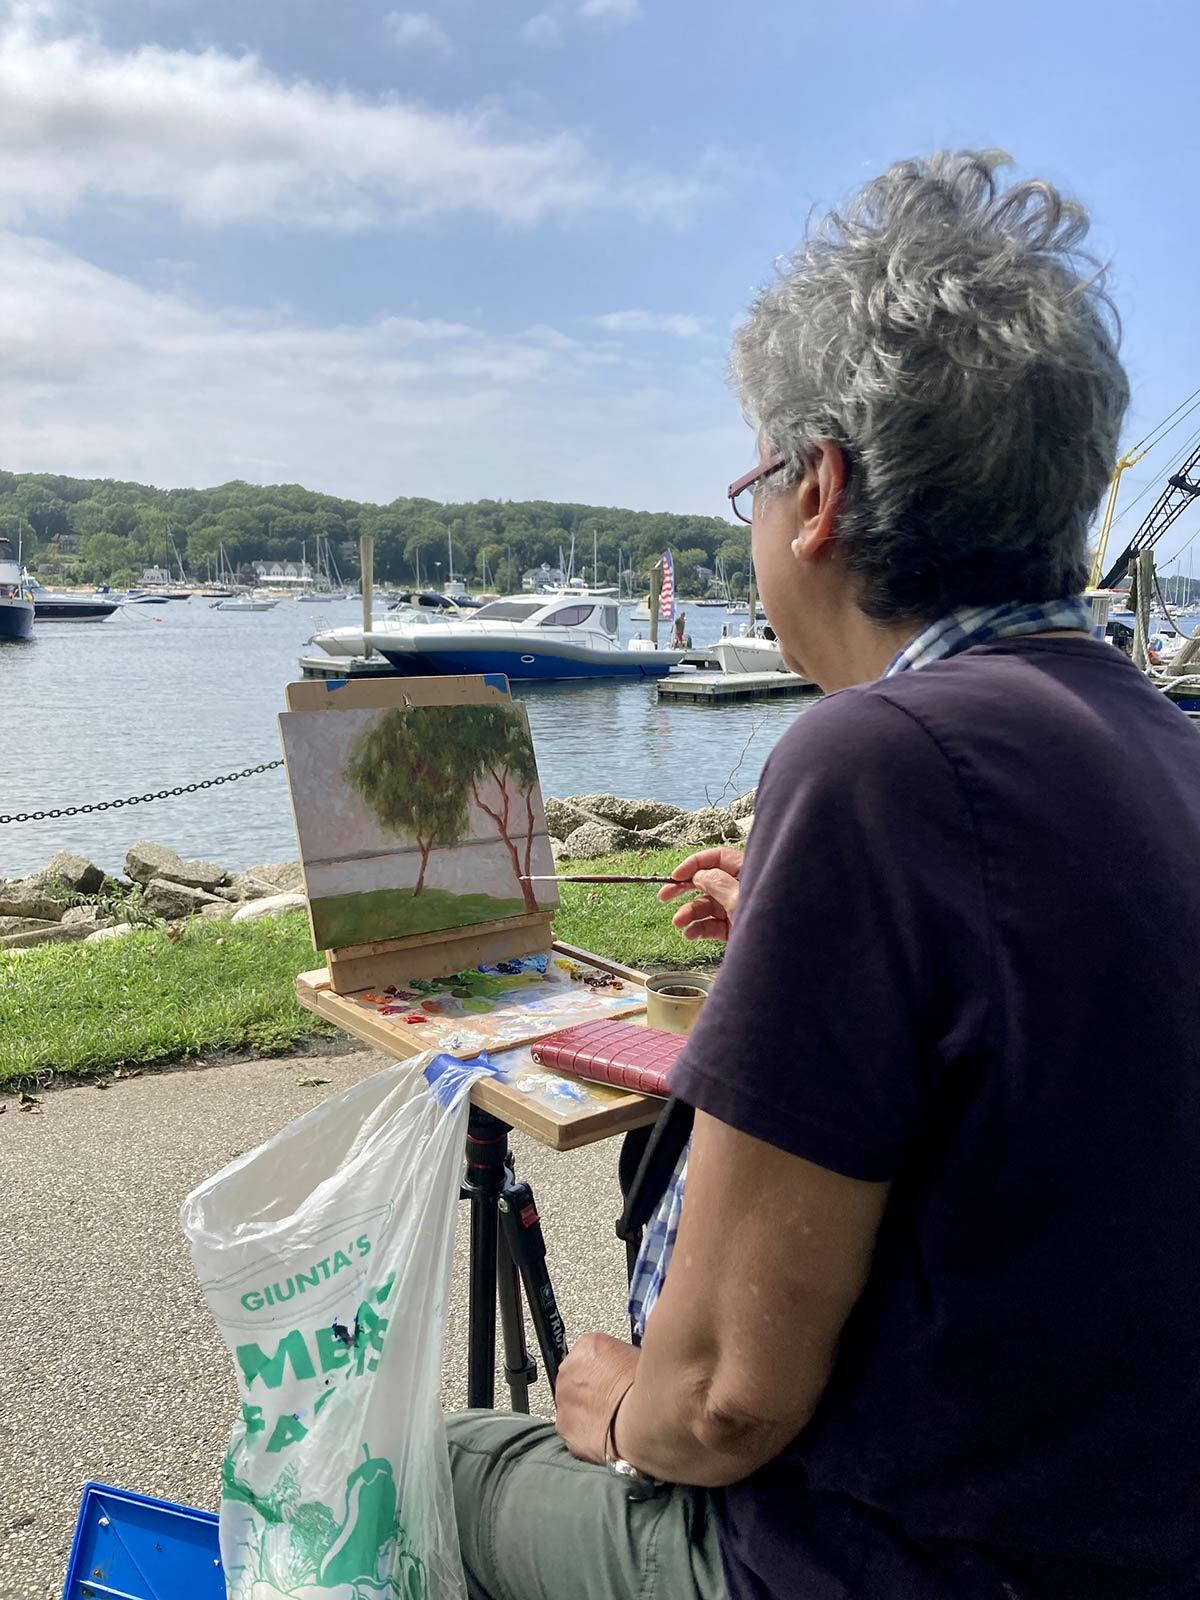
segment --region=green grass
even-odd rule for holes
[[[293,985],[296,973],[321,964],[312,947],[305,913],[240,925],[191,922],[176,943],[160,928],[138,930],[122,939],[85,945],[47,945],[0,961],[0,1082],[14,1087],[49,1074],[97,1076],[118,1066],[155,1065],[225,1050],[278,1054],[313,1036],[330,1034],[332,1029],[295,1003]]]
[[[560,890],[562,904],[554,919],[555,936],[560,940],[645,970],[712,967],[720,958],[724,945],[711,941],[686,941],[670,922],[674,906],[663,906],[654,885],[563,885]],[[561,863],[561,872],[605,872],[669,876],[685,852],[670,850],[623,854],[591,862],[575,861]]]
[[[55,1077],[98,1077],[120,1066],[156,1066],[222,1052],[273,1055],[334,1031],[295,1003],[295,974],[323,964],[312,945],[305,913],[235,925],[197,920],[186,925],[181,939],[172,943],[163,928],[140,929],[120,940],[74,945],[49,945],[0,959],[0,1086],[13,1090]],[[561,940],[645,969],[708,966],[720,957],[720,945],[684,942],[651,886],[564,886],[554,931]],[[563,870],[668,873],[680,857],[675,850],[571,864]]]
[[[418,897],[410,889],[388,889],[321,897],[311,902],[318,944],[325,949],[368,943],[381,938],[391,938],[465,926],[521,914],[526,909],[523,900],[461,893],[426,887]]]

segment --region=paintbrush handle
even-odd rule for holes
[[[524,875],[521,881],[536,882],[558,882],[620,884],[636,883],[660,885],[678,881],[668,876],[615,875],[597,874],[563,874],[559,875]]]

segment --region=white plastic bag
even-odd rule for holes
[[[426,1055],[385,1070],[311,1111],[198,1187],[185,1201],[180,1216],[208,1305],[235,1360],[243,1407],[223,1464],[219,1539],[230,1600],[458,1600],[465,1597],[439,1392],[445,1312],[471,1080],[487,1066]]]

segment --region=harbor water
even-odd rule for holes
[[[6,751],[0,767],[0,815],[64,808],[175,787],[272,760],[280,755],[276,720],[286,683],[299,677],[298,655],[318,653],[306,643],[321,627],[354,625],[360,618],[360,602],[307,605],[285,598],[271,612],[239,614],[220,611],[200,596],[163,605],[127,607],[104,622],[38,624],[33,641],[0,646],[0,701],[6,710]],[[710,706],[658,703],[652,682],[588,682],[515,685],[515,694],[528,709],[545,794],[560,796],[593,791],[656,798],[691,808],[726,802],[754,786],[772,746],[813,700],[805,698]],[[77,851],[116,872],[130,843],[149,838],[234,868],[297,855],[285,778],[278,769],[236,783],[152,803],[39,822],[0,824],[0,877],[15,877],[42,866],[56,850]],[[736,633],[747,619],[713,608],[686,608],[688,630],[697,648],[716,641],[724,625]],[[622,612],[622,638],[647,632]]]

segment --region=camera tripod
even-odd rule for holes
[[[541,1222],[531,1185],[516,1180],[509,1140],[511,1126],[471,1105],[466,1138],[466,1165],[460,1196],[470,1202],[467,1405],[473,1409],[495,1406],[496,1312],[499,1308],[505,1362],[504,1372],[513,1411],[529,1413],[529,1388],[539,1374],[527,1347],[522,1302],[523,1290],[552,1394],[567,1348],[565,1331],[548,1270]],[[619,1179],[625,1206],[615,1232],[626,1245],[627,1271],[631,1277],[643,1228],[664,1189],[691,1129],[692,1111],[674,1100],[667,1102],[657,1124],[626,1133],[620,1154]]]
[[[493,1408],[495,1401],[496,1313],[499,1306],[504,1353],[504,1372],[514,1412],[529,1413],[528,1390],[539,1374],[527,1348],[522,1303],[523,1288],[548,1382],[553,1393],[560,1365],[568,1354],[565,1333],[546,1263],[546,1249],[539,1216],[530,1184],[516,1181],[509,1143],[510,1125],[471,1105],[466,1140],[466,1167],[460,1195],[470,1203],[467,1405],[471,1408]]]

